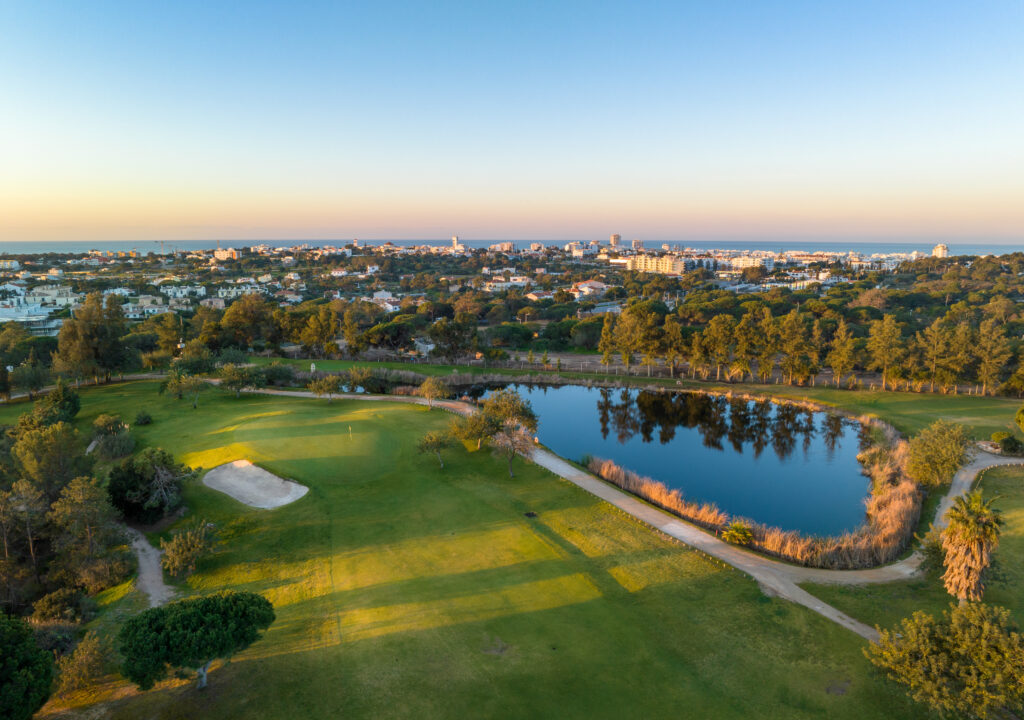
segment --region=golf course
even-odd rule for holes
[[[226,664],[212,667],[209,690],[197,691],[191,678],[170,679],[143,693],[115,674],[84,691],[50,701],[40,716],[135,718],[233,718],[258,710],[260,718],[397,717],[664,717],[688,710],[708,717],[834,718],[925,718],[925,711],[872,669],[861,653],[864,640],[802,607],[766,595],[746,576],[662,535],[541,468],[516,460],[514,479],[490,452],[458,447],[446,451],[443,471],[432,456],[416,453],[416,442],[425,430],[445,428],[451,416],[442,410],[397,403],[204,393],[198,407],[157,393],[157,382],[139,382],[82,390],[82,410],[75,424],[84,430],[102,412],[132,417],[142,407],[153,415],[153,424],[132,429],[141,447],[162,446],[184,463],[206,470],[243,458],[310,489],[300,500],[274,510],[255,509],[194,481],[185,489],[189,515],[216,524],[221,545],[186,582],[174,588],[178,597],[230,589],[259,592],[272,602],[278,618],[261,640]],[[131,581],[102,594],[100,615],[90,626],[108,637],[149,602]],[[0,420],[11,423],[27,404],[4,406]]]

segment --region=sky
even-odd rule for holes
[[[853,3],[720,0],[713,2],[278,2],[0,1],[0,241],[173,239],[416,238],[589,239],[616,233],[649,240],[928,238],[1011,243],[1024,241],[1024,2],[864,1]]]

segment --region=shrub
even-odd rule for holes
[[[131,454],[135,447],[135,441],[132,435],[126,430],[116,434],[110,435],[104,435],[100,437],[95,449],[99,456],[103,459],[110,460],[124,457]]]
[[[170,454],[159,448],[146,448],[136,456],[128,458],[110,470],[107,489],[112,503],[127,519],[144,523],[151,523],[177,508],[181,501],[181,487],[184,480],[194,476],[194,471],[187,467],[176,463]]]
[[[89,631],[71,653],[65,655],[58,660],[58,694],[62,695],[85,688],[106,673],[108,663],[107,658],[111,656],[112,649],[109,641],[101,638],[93,631]]]
[[[292,366],[278,361],[274,361],[263,368],[263,375],[267,384],[279,386],[289,385],[293,383],[295,378],[295,371]]]
[[[93,604],[79,589],[71,587],[64,587],[45,595],[35,602],[31,618],[34,622],[41,623],[55,621],[71,623],[88,622],[94,614]]]
[[[1000,445],[1004,439],[1011,437],[1011,433],[1004,431],[998,431],[991,434],[991,441]]]
[[[93,422],[94,437],[113,436],[125,430],[125,424],[118,415],[100,414]]]
[[[753,539],[753,534],[749,523],[739,520],[733,520],[723,531],[721,536],[724,541],[732,544],[741,545],[749,545]]]
[[[1007,434],[1007,436],[999,441],[1000,450],[1004,454],[1013,456],[1024,454],[1024,444],[1014,436]]]
[[[210,524],[203,521],[196,521],[187,527],[174,532],[170,540],[161,540],[160,547],[164,554],[161,562],[164,569],[171,575],[178,578],[187,577],[196,571],[198,562],[213,549],[216,543],[216,537]]]
[[[923,485],[934,486],[949,482],[957,471],[969,458],[969,449],[970,441],[963,426],[942,420],[937,420],[914,437],[909,443],[906,470],[909,476]]]
[[[148,425],[152,423],[152,417],[148,411],[142,410],[137,413],[135,419],[134,424],[139,426],[143,426]]]
[[[248,355],[243,351],[236,348],[225,348],[220,351],[217,356],[216,364],[220,366],[229,364],[234,365],[245,365],[248,361]]]

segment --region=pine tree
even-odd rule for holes
[[[1004,367],[1012,354],[1003,328],[993,317],[982,322],[979,328],[975,348],[975,355],[978,361],[977,370],[978,379],[982,384],[982,394],[987,394],[989,388],[998,384]]]
[[[871,322],[867,347],[872,368],[882,371],[882,390],[888,389],[888,381],[892,370],[898,365],[905,355],[905,348],[900,329],[894,316],[887,314],[880,320]]]
[[[930,382],[930,390],[934,391],[935,382],[939,374],[940,363],[948,355],[952,334],[942,319],[936,319],[925,331],[916,333],[916,343],[927,366]]]
[[[616,351],[615,326],[615,316],[611,313],[606,312],[598,346],[598,350],[602,356],[601,363],[607,367],[611,364],[612,358]]]
[[[844,378],[852,372],[855,364],[855,341],[844,318],[840,319],[833,337],[830,350],[826,360],[833,374],[836,387],[840,386]]]

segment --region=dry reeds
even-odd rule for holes
[[[796,531],[787,531],[743,518],[730,516],[713,504],[692,502],[685,499],[680,491],[671,489],[660,482],[625,469],[610,460],[590,458],[586,464],[588,469],[607,481],[684,519],[717,533],[731,521],[740,521],[750,527],[752,539],[748,546],[761,552],[810,567],[834,569],[855,569],[875,566],[895,560],[906,547],[919,520],[921,508],[921,497],[917,484],[902,476],[900,469],[904,443],[898,443],[892,447],[878,450],[868,471],[875,480],[872,495],[866,500],[867,522],[856,530],[832,537],[806,536]]]

